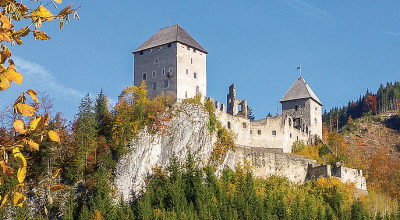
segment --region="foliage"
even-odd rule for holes
[[[22,92],[13,105],[0,114],[0,117],[11,108],[20,115],[13,123],[13,126],[16,136],[10,136],[10,139],[0,145],[0,152],[3,156],[0,160],[2,170],[0,180],[1,185],[4,181],[4,174],[9,178],[16,178],[19,184],[14,186],[7,194],[0,195],[0,210],[9,200],[13,206],[22,207],[26,197],[18,191],[24,188],[24,181],[27,174],[27,163],[23,153],[27,147],[32,150],[39,150],[39,144],[46,137],[53,141],[60,142],[60,138],[57,132],[53,130],[48,130],[48,126],[49,114],[39,115],[34,105],[25,104],[26,96],[30,96],[32,100],[40,105],[36,91],[29,89],[25,92]],[[26,36],[32,31],[35,39],[46,40],[51,39],[45,32],[38,30],[44,22],[56,19],[60,19],[60,28],[62,28],[65,19],[69,21],[69,14],[74,13],[74,18],[79,18],[76,13],[76,9],[71,9],[71,4],[54,16],[50,11],[43,6],[41,0],[36,9],[30,9],[25,5],[14,0],[0,1],[1,6],[0,19],[1,23],[0,32],[1,49],[0,54],[0,91],[4,91],[11,87],[11,82],[21,84],[23,80],[22,74],[18,73],[11,57],[11,51],[4,43],[11,43],[11,47],[16,43],[19,45],[23,44],[21,38]],[[31,25],[24,27],[17,31],[14,29],[15,25],[11,22],[17,22],[23,19],[31,19]],[[8,157],[10,153],[16,161],[12,164]],[[15,165],[17,170],[12,169],[9,165]],[[8,64],[7,68],[3,65],[8,59]],[[34,30],[30,30],[32,25],[34,25]],[[62,1],[56,1],[58,4]],[[57,8],[54,2],[54,6]]]
[[[234,138],[234,134],[231,130],[227,129],[224,127],[222,127],[221,123],[217,123],[217,140],[215,143],[214,148],[212,154],[212,158],[214,161],[218,161],[222,159],[226,152],[231,149],[235,149]]]

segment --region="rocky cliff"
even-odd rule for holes
[[[171,118],[166,125],[165,133],[157,133],[153,135],[149,134],[145,129],[137,135],[128,148],[128,153],[117,163],[116,172],[115,185],[117,188],[117,196],[123,196],[124,201],[131,201],[134,196],[138,194],[144,189],[145,181],[152,173],[152,168],[156,166],[167,167],[173,154],[182,162],[185,161],[190,150],[199,165],[206,164],[211,156],[215,139],[209,131],[208,126],[209,119],[208,114],[203,107],[195,104],[183,103],[176,103],[170,112]]]

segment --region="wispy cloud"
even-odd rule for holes
[[[387,31],[384,33],[396,36],[400,36],[400,32],[397,32]]]
[[[281,0],[283,3],[307,16],[318,19],[328,20],[333,18],[334,17],[325,11],[305,1],[301,0]]]
[[[80,100],[86,95],[82,92],[72,88],[69,88],[60,83],[60,81],[55,77],[54,77],[52,73],[39,64],[29,61],[17,56],[13,56],[13,59],[16,65],[17,69],[24,77],[24,81],[23,83],[24,87],[32,88],[34,90],[51,92],[51,96],[55,98],[59,98],[71,100]]]

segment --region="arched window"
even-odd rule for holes
[[[142,76],[142,80],[147,80],[147,74],[144,72]]]
[[[258,135],[261,135],[261,130],[258,130],[257,134],[258,132]]]
[[[152,77],[155,78],[156,76],[156,71],[153,71],[152,73]]]
[[[194,78],[197,78],[197,74],[198,73],[194,72]]]
[[[159,63],[159,59],[157,57],[154,61],[154,64],[158,64]]]
[[[199,86],[196,86],[196,93],[200,93],[199,88]]]
[[[162,75],[165,75],[165,68],[163,68],[162,71]]]
[[[243,128],[247,128],[247,125],[244,121],[243,124]]]
[[[228,120],[227,126],[228,124],[228,129],[231,129],[231,124]]]
[[[292,122],[290,117],[289,120],[289,126],[292,126]]]
[[[308,133],[308,126],[306,126],[306,133]]]

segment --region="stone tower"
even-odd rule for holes
[[[236,90],[234,82],[229,88],[229,92],[227,96],[227,113],[228,113],[234,116],[242,116],[247,117],[247,100],[238,100],[236,97]]]
[[[143,80],[145,80],[149,97],[154,97],[161,94],[169,95],[175,97],[179,100],[195,97],[197,93],[205,97],[207,92],[206,83],[206,59],[207,51],[179,25],[174,25],[161,29],[134,51],[134,86],[140,86]]]
[[[299,77],[290,88],[279,102],[282,104],[282,114],[289,115],[293,117],[293,126],[297,127],[311,136],[317,135],[322,139],[322,108],[323,104],[321,102],[305,81],[300,75]]]

